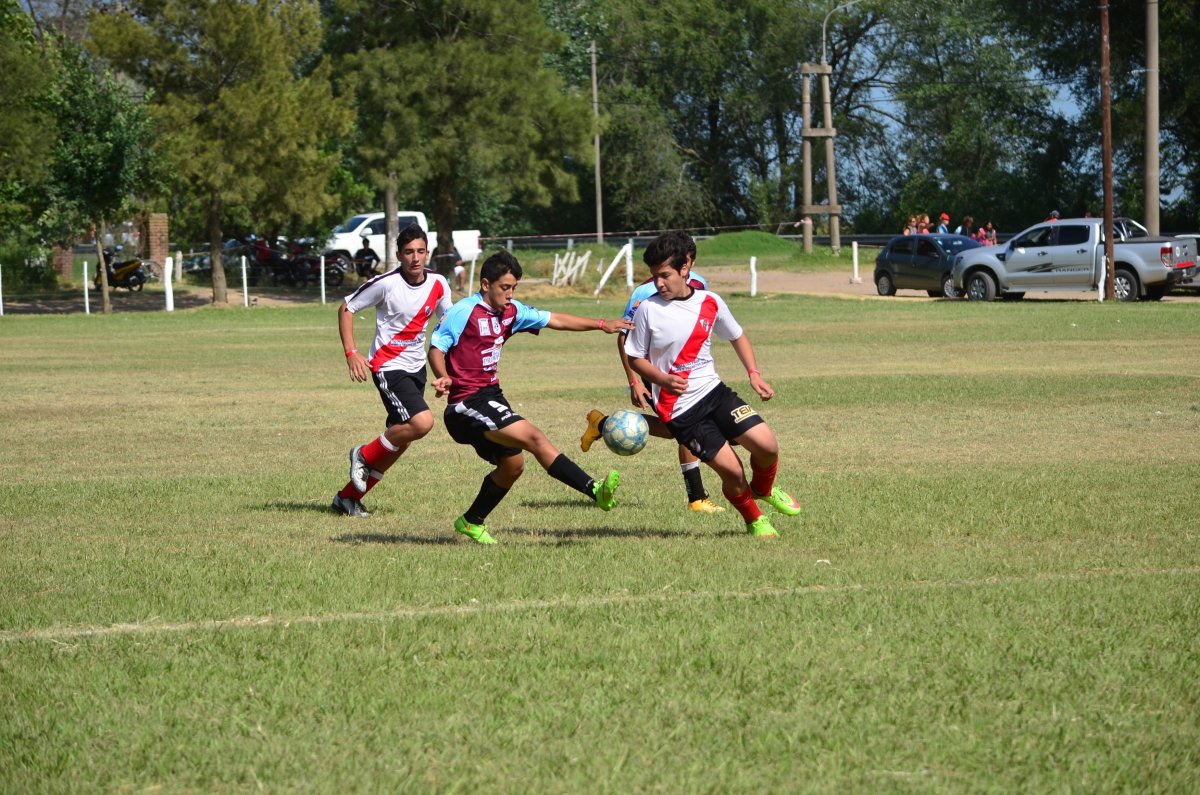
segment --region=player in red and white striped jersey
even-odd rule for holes
[[[652,241],[643,255],[658,292],[641,303],[634,319],[634,328],[625,341],[625,350],[634,371],[651,383],[656,414],[677,440],[720,475],[723,494],[745,519],[747,532],[757,537],[776,537],[776,530],[754,501],[760,498],[785,515],[799,515],[801,506],[774,483],[778,465],[778,441],[764,419],[718,377],[711,353],[711,335],[729,341],[749,375],[751,388],[766,402],[775,392],[762,378],[751,343],[725,303],[716,293],[696,288],[688,283],[696,249],[690,236],[682,232],[668,232]],[[737,443],[749,451],[752,477],[748,482],[741,461],[729,443]]]
[[[414,223],[401,232],[397,240],[399,266],[366,282],[345,299],[338,311],[338,326],[351,379],[357,383],[373,379],[387,413],[385,433],[350,452],[350,482],[333,498],[333,509],[349,516],[364,517],[369,516],[361,501],[413,442],[425,436],[433,428],[433,415],[423,396],[426,379],[426,328],[433,319],[441,317],[451,307],[450,288],[445,277],[425,269],[429,248],[425,232]],[[370,306],[376,309],[376,334],[367,357],[362,356],[354,344],[353,314]]]

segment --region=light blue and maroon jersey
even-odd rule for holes
[[[622,317],[632,322],[638,306],[649,297],[658,293],[652,277],[639,285],[632,292]],[[707,279],[694,271],[689,274],[688,284],[695,289],[707,289]]]
[[[367,360],[372,371],[399,370],[406,372],[420,372],[426,365],[425,330],[431,319],[443,316],[451,306],[449,285],[443,276],[427,271],[423,283],[413,286],[404,279],[400,269],[397,268],[370,279],[345,298],[346,311],[355,313],[367,307],[376,307],[376,334]]]
[[[460,402],[478,390],[498,383],[498,366],[503,344],[512,335],[525,331],[536,333],[550,322],[551,312],[531,308],[514,300],[498,313],[485,303],[479,292],[454,304],[434,330],[430,343],[446,354],[447,373],[453,381],[448,399],[452,403]]]

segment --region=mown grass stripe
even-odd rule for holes
[[[824,584],[789,587],[772,587],[749,590],[699,591],[662,591],[640,594],[616,594],[545,600],[517,600],[489,603],[473,600],[467,604],[403,607],[381,611],[361,611],[293,616],[248,616],[169,623],[158,622],[122,623],[99,627],[68,626],[18,631],[0,631],[0,643],[24,641],[64,641],[94,637],[113,637],[167,633],[182,633],[229,629],[249,629],[295,625],[320,625],[333,623],[445,616],[468,616],[495,613],[558,609],[584,609],[615,606],[635,606],[681,600],[704,600],[770,598],[824,594],[974,588],[1127,577],[1138,578],[1200,574],[1200,567],[1145,569],[1094,569],[1065,572],[1049,572],[1026,576],[992,577],[956,580],[918,580],[872,584],[853,583],[830,585]]]

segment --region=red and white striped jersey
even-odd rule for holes
[[[372,371],[399,370],[406,372],[420,372],[427,363],[425,330],[431,319],[441,317],[451,306],[450,289],[446,278],[431,271],[426,272],[424,281],[418,285],[411,285],[403,277],[400,267],[368,280],[344,300],[348,312],[354,313],[371,306],[376,307],[376,335],[367,358]]]
[[[655,293],[641,303],[634,317],[635,326],[625,340],[625,350],[628,356],[646,359],[664,372],[687,378],[687,387],[680,396],[663,392],[656,383],[652,390],[658,417],[665,422],[684,413],[720,383],[711,354],[710,336],[715,332],[721,340],[732,341],[742,336],[743,330],[731,313],[723,299],[714,292],[696,289],[688,299],[667,300]]]

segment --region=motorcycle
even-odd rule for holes
[[[291,263],[294,283],[298,286],[303,286],[307,284],[319,284],[321,277],[321,257],[313,253],[311,249],[312,243],[293,245]],[[346,273],[346,268],[341,258],[336,257],[327,259],[324,264],[325,270],[324,280],[327,287],[339,287],[344,281]]]
[[[116,250],[110,249],[104,249],[105,268],[107,272],[107,280],[110,288],[128,288],[131,292],[140,291],[151,276],[145,266],[145,261],[140,258],[135,258],[118,262],[113,262],[121,248],[118,246]],[[94,289],[100,290],[102,286],[102,276],[98,269],[94,281]]]

